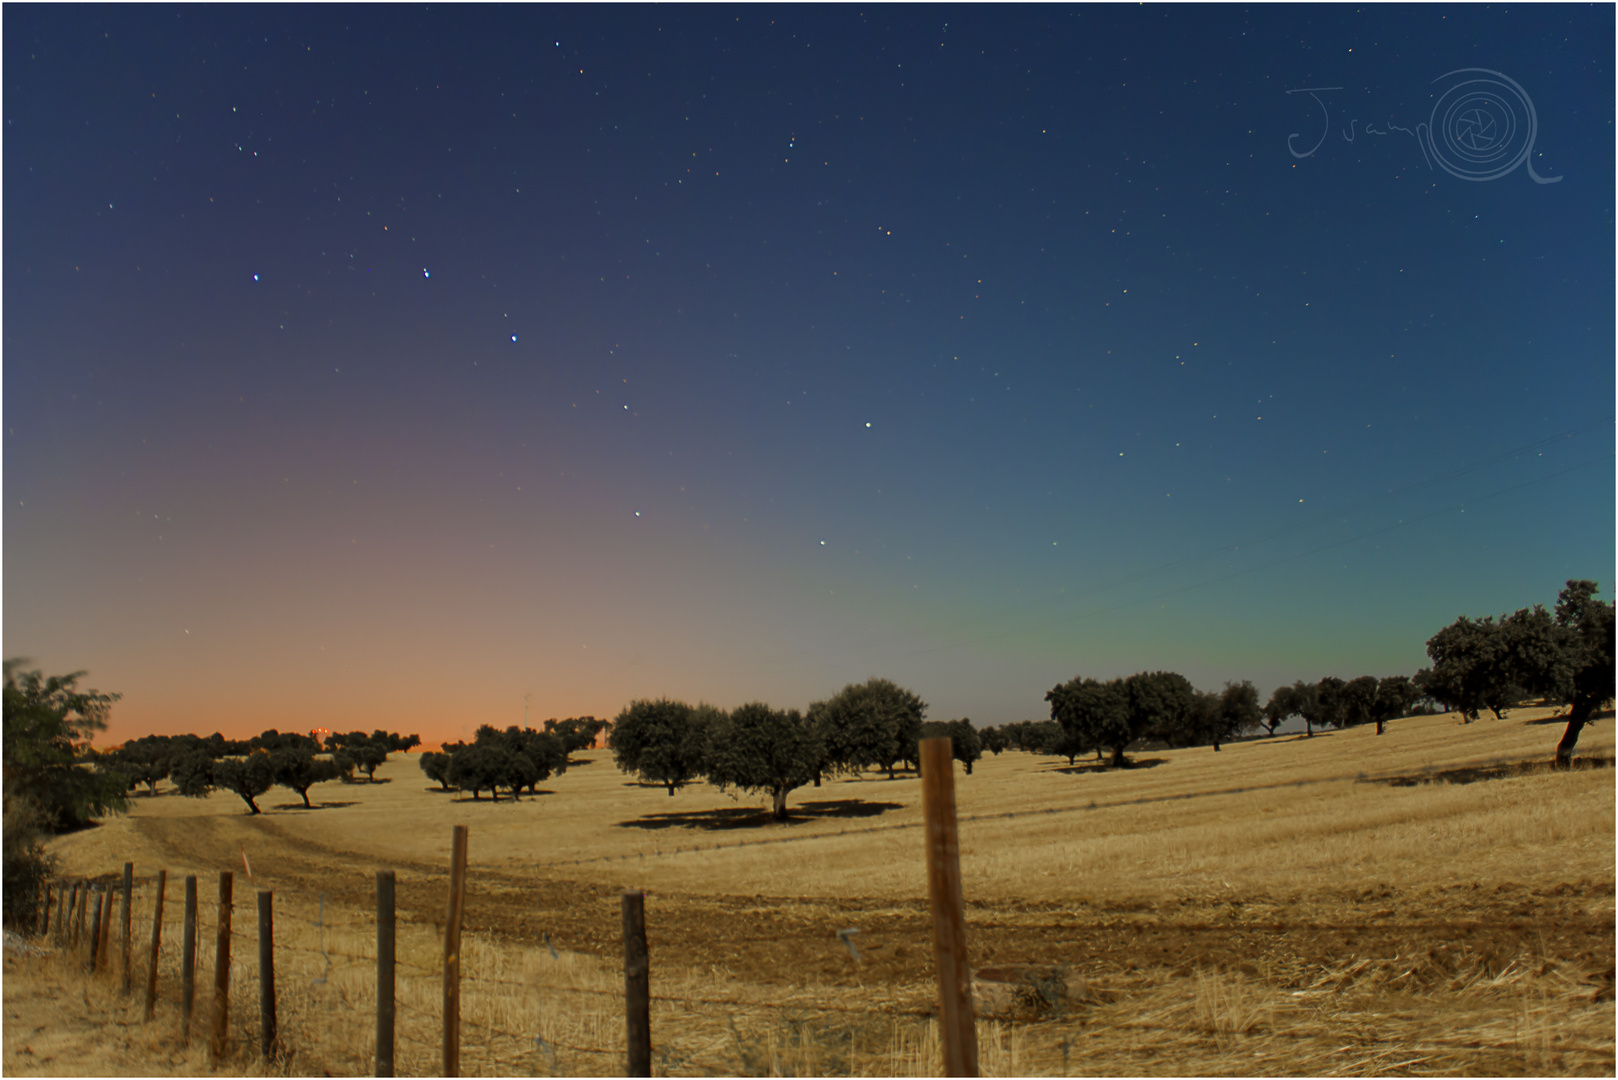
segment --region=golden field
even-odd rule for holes
[[[180,1046],[177,998],[181,878],[196,873],[202,900],[198,1016],[208,1016],[217,872],[236,873],[230,1073],[364,1074],[373,1070],[375,871],[395,868],[399,882],[399,1073],[438,1071],[440,936],[452,824],[470,826],[461,1067],[467,1075],[599,1075],[623,1071],[618,895],[626,886],[645,889],[652,966],[654,1068],[662,1073],[921,1075],[938,1069],[918,780],[870,774],[793,792],[789,824],[766,820],[767,799],[735,799],[699,784],[672,796],[618,773],[606,751],[594,751],[517,803],[433,791],[413,756],[395,755],[372,783],[317,785],[308,811],[294,793],[272,788],[255,817],[235,795],[134,797],[132,813],[53,843],[63,875],[111,876],[133,861],[138,879],[168,869],[159,1010],[148,1025],[112,975],[87,979],[79,956],[6,957],[4,1066],[7,1075],[206,1073],[202,1039]],[[980,1059],[986,1074],[1613,1074],[1614,774],[1611,718],[1585,728],[1575,771],[1544,769],[1562,727],[1537,708],[1465,725],[1452,715],[1394,721],[1380,738],[1372,728],[1140,754],[1128,771],[1008,751],[956,776],[970,954],[974,968],[1041,963],[1082,979],[1077,996],[1006,1019],[980,1019]],[[274,890],[283,1060],[258,1061],[254,890]],[[153,889],[136,891],[137,987],[150,931]],[[836,933],[850,927],[858,959]]]

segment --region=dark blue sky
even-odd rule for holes
[[[4,9],[5,650],[127,693],[118,722],[144,730],[379,725],[453,736],[460,725],[512,721],[529,691],[539,716],[613,712],[638,695],[801,706],[875,673],[911,686],[944,718],[993,723],[1042,715],[1044,690],[1069,677],[1171,667],[1203,687],[1415,671],[1428,636],[1451,619],[1551,601],[1567,577],[1611,579],[1614,566],[1614,15],[1611,6],[646,8],[8,7]]]

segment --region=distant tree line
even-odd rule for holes
[[[418,735],[405,736],[381,730],[330,734],[324,742],[303,733],[283,733],[271,728],[249,740],[230,740],[217,733],[205,738],[193,734],[144,736],[102,756],[103,767],[123,776],[127,791],[144,784],[155,795],[158,782],[168,778],[182,796],[203,797],[215,790],[231,791],[243,799],[252,814],[261,812],[255,799],[277,785],[299,793],[306,807],[311,806],[308,792],[315,784],[335,780],[356,782],[356,772],[363,772],[368,783],[391,752],[405,751],[421,743]]]
[[[1373,723],[1380,736],[1389,720],[1435,711],[1420,682],[1409,676],[1341,678],[1328,676],[1313,684],[1301,681],[1277,687],[1263,707],[1250,681],[1228,682],[1220,691],[1199,691],[1178,672],[1158,671],[1105,680],[1080,676],[1047,692],[1051,720],[1014,722],[984,733],[984,738],[1014,749],[1066,757],[1070,764],[1090,753],[1116,767],[1127,767],[1130,747],[1155,745],[1178,748],[1210,745],[1217,753],[1225,741],[1260,732],[1271,735],[1290,718],[1302,718],[1307,737],[1317,728],[1346,728]]]
[[[487,724],[479,727],[472,742],[446,743],[440,751],[424,753],[419,764],[428,778],[439,783],[442,790],[470,791],[476,801],[485,790],[496,800],[503,789],[517,802],[525,789],[532,795],[540,782],[565,772],[570,755],[591,746],[605,722],[587,717],[547,720],[542,731],[512,725],[503,731]]]
[[[1108,752],[1113,766],[1127,766],[1126,748],[1154,744],[1176,747],[1211,745],[1217,752],[1222,741],[1260,730],[1271,736],[1287,719],[1302,718],[1307,737],[1319,729],[1373,725],[1381,736],[1390,720],[1450,710],[1471,722],[1486,708],[1500,718],[1506,709],[1530,700],[1568,706],[1569,723],[1556,750],[1555,764],[1566,766],[1582,729],[1614,692],[1614,604],[1593,599],[1598,587],[1594,581],[1570,580],[1560,594],[1553,613],[1539,605],[1497,618],[1460,618],[1427,641],[1427,652],[1434,664],[1410,676],[1326,678],[1277,687],[1261,708],[1251,683],[1227,683],[1221,692],[1196,691],[1184,677],[1172,672],[1146,672],[1105,681],[1080,676],[1047,692],[1051,720],[1014,722],[979,733],[985,747],[996,753],[1005,748],[1067,757],[1071,765],[1083,754]]]
[[[944,735],[952,737],[955,758],[965,764],[968,774],[985,749],[977,731],[967,718],[941,723],[925,721],[926,704],[918,696],[886,679],[877,678],[848,686],[829,699],[811,704],[806,712],[775,709],[762,702],[747,703],[728,712],[707,704],[694,705],[664,698],[632,701],[612,723],[608,743],[620,769],[646,782],[666,786],[670,795],[686,784],[702,779],[719,789],[769,795],[776,819],[786,818],[788,793],[807,785],[819,786],[825,778],[878,767],[893,778],[899,765],[916,766],[921,739]]]

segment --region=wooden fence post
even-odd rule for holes
[[[109,966],[112,940],[112,916],[114,904],[114,893],[113,888],[110,884],[103,887],[104,902],[102,910],[102,923],[99,935],[96,970],[99,973],[107,970]]]
[[[72,893],[68,917],[68,944],[70,949],[77,948],[82,920],[81,911],[81,893],[80,882],[75,881],[72,887]]]
[[[651,1077],[651,1052],[649,1010],[649,961],[644,918],[644,893],[639,890],[624,890],[621,898],[624,959],[627,1060],[626,1075],[630,1077]]]
[[[228,1014],[231,946],[233,875],[231,871],[222,871],[219,876],[218,899],[219,903],[215,963],[215,980],[212,1025],[209,1053],[211,1063],[216,1064],[223,1058],[228,1032]]]
[[[69,898],[69,890],[65,883],[58,882],[58,897],[54,931],[57,942],[62,942],[67,929],[67,923],[65,917],[65,903]]]
[[[978,1077],[977,1044],[965,939],[964,902],[960,875],[956,809],[954,793],[952,739],[943,737],[921,740],[920,753],[926,836],[926,862],[934,928],[935,950],[940,999],[940,1035],[943,1052],[944,1076]]]
[[[277,1025],[273,949],[273,892],[262,890],[257,893],[258,913],[258,942],[261,1042],[261,1054],[267,1062],[276,1056]]]
[[[394,1033],[396,1011],[395,988],[395,885],[395,871],[378,871],[377,880],[377,1010],[375,1075],[381,1077],[394,1077]]]
[[[181,991],[182,1045],[188,1045],[193,1025],[195,992],[195,966],[198,931],[197,926],[198,904],[198,883],[195,875],[188,875],[185,880],[185,904],[182,948]]]
[[[459,1019],[461,948],[461,925],[463,912],[468,843],[468,826],[456,825],[453,830],[449,899],[444,941],[443,1014],[444,1031],[442,1076],[458,1077],[460,1033]]]
[[[112,939],[112,917],[114,902],[114,892],[110,884],[104,888],[105,903],[103,907],[97,964],[98,973],[109,968]]]
[[[90,910],[90,900],[93,890],[89,882],[81,882],[81,890],[80,903],[77,922],[77,932],[75,940],[79,948],[83,949],[87,945],[86,936],[92,929],[87,923]]]
[[[157,876],[156,891],[143,1021],[148,1022],[154,1019],[163,910],[166,886],[166,869],[160,869]]]
[[[132,909],[133,862],[125,862],[123,870],[123,882],[121,915],[122,921],[122,952],[121,993],[128,994],[131,988],[132,938]]]
[[[102,890],[97,890],[90,942],[90,954],[88,963],[89,969],[92,974],[97,970],[98,952],[103,901]]]
[[[50,925],[51,881],[47,878],[43,883],[42,890],[35,913],[31,921],[32,932],[37,936],[44,937],[49,933]]]

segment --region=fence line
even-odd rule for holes
[[[125,973],[110,964],[113,888],[129,881],[124,897],[131,918],[130,944],[136,912],[152,918],[151,945],[139,958],[152,1014],[161,982],[165,1000],[173,1000],[175,966],[182,976],[206,959],[196,945],[211,942],[215,975],[210,1002],[199,1003],[208,1011],[206,1049],[211,1063],[225,1062],[230,1051],[258,1043],[267,1058],[286,1047],[283,1025],[278,1043],[273,998],[275,954],[306,959],[285,969],[292,979],[307,979],[309,962],[318,959],[325,967],[305,990],[340,978],[339,997],[352,1008],[351,990],[364,999],[369,988],[349,981],[377,963],[373,950],[352,951],[328,944],[327,935],[364,935],[378,925],[364,918],[328,920],[323,892],[315,898],[316,918],[307,918],[311,898],[294,896],[282,904],[288,918],[318,929],[317,947],[291,941],[274,942],[272,893],[259,891],[259,1011],[244,1005],[232,1015],[230,996],[250,991],[253,972],[231,962],[232,941],[252,930],[234,926],[234,871],[219,873],[217,906],[206,909],[196,903],[197,879],[189,875],[183,932],[164,934],[164,924],[179,921],[172,907],[163,903],[168,870],[135,876],[127,863],[123,873],[53,881],[59,940],[71,929],[74,907],[92,923],[79,951],[93,956],[94,974],[121,979]],[[558,1053],[622,1059],[626,1049],[605,1047],[547,1030],[556,1022],[582,1024],[584,1030],[600,1030],[593,1016],[573,1017],[555,1011],[555,998],[565,995],[608,1000],[619,997],[612,989],[549,983],[472,972],[465,976],[473,1008],[464,1023],[491,1039],[511,1039],[523,1055],[542,1054],[554,1062]],[[644,998],[661,1012],[664,1008],[789,1013],[878,1015],[890,1019],[931,1017],[931,1010],[904,1010],[881,1005],[857,1006],[804,1002],[754,1001],[696,994],[658,993]],[[498,1016],[503,1001],[488,991],[505,986],[528,993],[538,1022],[532,1032],[515,1031]],[[443,975],[444,967],[399,960],[407,985],[421,991],[427,979]],[[419,1004],[426,996],[418,994],[407,1000],[396,1000],[395,1008],[416,1020],[439,1020],[445,1013]],[[427,1048],[432,1041],[416,1037],[408,1024],[395,1035],[408,1045]],[[52,933],[48,910],[34,924],[45,937]],[[185,1015],[183,999],[180,1036],[187,1036],[196,1017]],[[467,1052],[496,1052],[489,1043],[467,1047]],[[97,915],[88,914],[91,891],[95,891]],[[457,961],[477,963],[456,950]],[[547,938],[552,960],[559,956]]]
[[[123,933],[125,963],[121,972],[110,964],[113,888],[123,885],[123,924],[129,928],[136,884],[140,885],[141,910],[152,910],[152,941],[146,976],[149,988],[146,1015],[150,1019],[160,967],[172,976],[176,952],[183,953],[182,976],[185,965],[197,959],[195,946],[204,928],[197,924],[196,877],[187,878],[186,932],[179,943],[163,933],[163,924],[172,920],[162,902],[167,870],[136,878],[126,862],[122,875],[111,873],[79,879],[57,879],[51,882],[44,911],[27,923],[43,937],[53,936],[68,952],[88,953],[92,958],[94,976],[119,977],[124,986],[130,985],[131,928]],[[426,979],[447,976],[451,954],[457,969],[473,964],[474,970],[460,976],[472,992],[468,1001],[475,1006],[463,1023],[489,1036],[481,1045],[465,1047],[470,1055],[481,1048],[495,1065],[508,1058],[497,1055],[493,1039],[510,1039],[520,1048],[518,1055],[547,1054],[554,1071],[557,1052],[623,1058],[629,1049],[585,1045],[573,1038],[549,1038],[543,1032],[558,1023],[575,1023],[588,1033],[599,1017],[579,1019],[556,1012],[551,996],[572,995],[609,999],[619,997],[619,990],[586,986],[540,984],[536,978],[511,979],[495,973],[476,973],[477,956],[467,957],[460,947],[450,951],[449,923],[445,923],[445,964],[430,966],[395,957],[393,962],[401,969],[407,986],[419,992]],[[283,916],[319,930],[318,948],[287,941],[278,945],[283,956],[319,957],[325,966],[318,978],[301,985],[305,991],[324,985],[319,1008],[329,1011],[337,1004],[330,992],[351,1010],[362,1010],[369,989],[362,979],[355,983],[353,976],[362,969],[376,970],[378,951],[353,952],[327,944],[326,935],[365,935],[378,930],[380,922],[362,917],[327,920],[324,891],[317,898],[294,894],[290,907],[283,897]],[[243,1008],[234,1029],[229,1023],[228,1009],[233,980],[245,984],[250,977],[243,964],[231,972],[232,910],[231,871],[219,874],[220,903],[212,927],[215,932],[214,958],[216,975],[209,1046],[210,1061],[222,1059],[228,1041],[250,1044],[246,1027],[253,1010]],[[883,1004],[847,1005],[791,1001],[752,1001],[735,998],[673,993],[646,995],[646,1002],[679,1007],[704,1006],[736,1013],[756,1010],[777,1014],[792,1014],[795,1025],[805,1015],[834,1014],[877,1016],[894,1020],[937,1020],[937,1008],[909,1009]],[[416,992],[411,999],[395,998],[393,1008],[419,1022],[400,1025],[393,1037],[414,1048],[436,1048],[432,1040],[418,1037],[415,1028],[430,1030],[435,1023],[444,1022],[446,1038],[449,1032],[449,998],[446,993],[444,1011],[418,1005],[422,1001],[431,1002],[431,994]],[[532,1033],[514,1031],[497,1014],[505,1000],[485,991],[488,987],[511,987],[524,991],[532,1000],[513,995],[520,1002],[510,1015],[531,1010],[536,1024]],[[1331,782],[1343,777],[1251,786],[1216,792],[1192,793],[1116,801],[1107,805],[1127,805]],[[267,927],[273,906],[270,892],[259,892],[260,973],[273,969],[276,946]],[[273,1002],[265,1009],[262,993],[258,1035],[267,1059],[277,1042]],[[1145,1019],[1107,1025],[1117,1029],[1195,1032],[1203,1030],[1197,1024],[1153,1023]],[[1094,808],[1090,805],[967,816],[966,821],[1003,819]],[[1407,1046],[1403,1041],[1330,1029],[1346,1041],[1365,1046]],[[1303,1040],[1322,1038],[1329,1032],[1322,1031],[1268,1031],[1264,1035]],[[1609,1053],[1611,1049],[1568,1045],[1555,1047],[1557,1053]],[[1510,1048],[1475,1044],[1444,1046],[1448,1052]],[[854,831],[860,833],[922,827],[922,823],[906,824]],[[98,918],[91,916],[88,932],[82,932],[93,891]],[[189,1033],[189,1009],[182,1011],[182,1036]],[[408,924],[418,937],[426,932],[427,922]],[[375,1061],[382,1076],[383,1056],[380,1041]],[[307,967],[294,966],[300,981],[310,973]],[[318,903],[316,919],[306,918],[307,911]],[[837,834],[822,834],[805,840],[847,835],[847,831]],[[473,938],[480,945],[487,940],[498,950],[498,940]],[[288,1048],[283,1037],[280,1046],[283,1052],[296,1052],[296,1047]],[[801,838],[792,837],[762,842],[777,843]],[[464,832],[456,846],[464,853]],[[51,918],[50,901],[55,903],[55,918]],[[553,960],[558,958],[554,947],[549,948]],[[681,1062],[695,1060],[688,1054]],[[334,959],[348,962],[335,966]],[[746,843],[724,847],[753,846]]]

